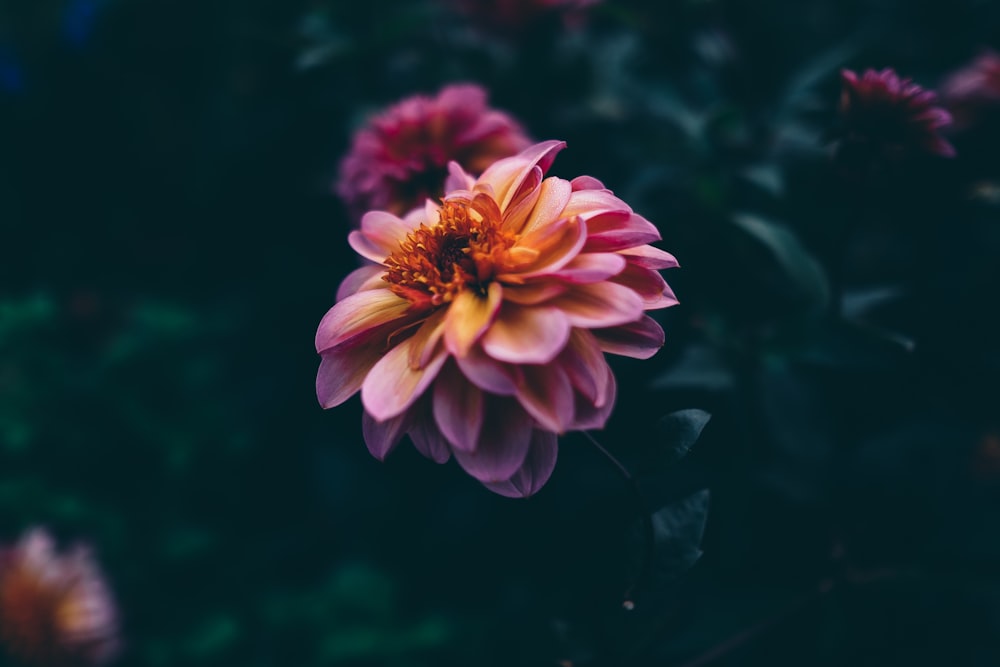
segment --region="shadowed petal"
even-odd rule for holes
[[[322,319],[317,330],[315,341],[317,352],[321,352],[337,345],[355,336],[385,323],[402,318],[410,308],[410,302],[401,298],[388,289],[372,289],[354,294],[335,304]]]
[[[362,417],[362,429],[365,442],[372,456],[381,461],[396,447],[406,430],[410,419],[409,413],[405,413],[390,419],[380,422],[375,420],[366,410]]]
[[[446,352],[441,348],[423,368],[414,368],[409,362],[413,337],[391,349],[369,372],[362,385],[362,401],[367,411],[377,420],[382,421],[399,415],[412,405],[434,379],[447,357]]]
[[[644,307],[641,297],[632,290],[624,286],[609,282],[603,282],[576,286],[565,294],[552,300],[549,304],[565,313],[571,326],[587,328],[616,326],[637,320],[642,316]]]
[[[449,363],[443,368],[434,385],[433,396],[433,413],[439,430],[455,448],[467,451],[475,449],[483,422],[483,396],[481,391],[465,377],[453,363]]]
[[[665,336],[662,327],[649,316],[644,316],[637,321],[613,328],[596,330],[592,331],[604,352],[641,359],[651,358],[664,344]]]
[[[529,415],[514,401],[504,398],[491,398],[487,407],[481,437],[474,451],[468,452],[457,449],[453,451],[454,457],[466,472],[482,482],[499,482],[509,480],[524,463],[530,445],[533,428],[533,422]]]
[[[524,463],[510,479],[502,482],[484,483],[486,487],[495,492],[506,497],[525,498],[537,493],[548,480],[553,472],[557,458],[558,447],[556,434],[536,429],[532,435],[529,451]]]
[[[496,316],[501,304],[503,291],[499,282],[492,282],[489,287],[486,299],[471,290],[463,290],[457,294],[448,308],[445,320],[445,331],[444,336],[447,349],[456,356],[464,356],[472,345],[482,336]]]
[[[470,381],[483,390],[498,395],[511,396],[516,393],[518,385],[522,380],[522,374],[519,367],[503,363],[488,356],[479,346],[474,346],[465,357],[455,358],[462,372]]]
[[[482,338],[482,349],[490,356],[500,361],[522,364],[542,364],[550,362],[566,344],[570,333],[570,324],[568,319],[560,310],[546,306],[528,307],[505,304],[500,309],[497,318]]]
[[[446,440],[437,428],[431,419],[418,419],[408,432],[410,438],[414,446],[422,455],[438,464],[442,464],[448,461],[451,455],[451,450]]]
[[[575,389],[597,405],[604,400],[609,373],[609,368],[598,342],[590,331],[578,328],[573,330],[568,344],[557,360],[566,373]]]
[[[599,404],[593,403],[581,394],[577,394],[575,398],[575,412],[573,422],[570,428],[574,430],[582,430],[599,429],[604,427],[613,409],[616,397],[617,387],[615,378],[609,367],[607,371],[607,382],[604,397]]]
[[[361,342],[342,345],[323,352],[316,380],[317,398],[323,408],[330,408],[341,404],[360,389],[367,374],[381,358],[384,347],[387,331],[381,336],[372,336]]]
[[[570,380],[563,368],[557,364],[543,365],[523,365],[524,381],[519,388],[516,396],[521,405],[545,429],[559,433],[564,432],[571,424],[574,414],[574,394]]]

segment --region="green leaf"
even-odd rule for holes
[[[700,436],[703,429],[711,418],[711,414],[699,409],[685,409],[667,415],[659,422],[659,429],[666,437],[666,446],[667,458],[672,462],[682,459],[690,450]]]
[[[708,515],[710,496],[709,490],[703,489],[679,501],[670,504],[655,512],[652,516],[655,546],[653,564],[654,579],[662,582],[670,580],[681,574],[693,566],[702,555],[701,544]]]
[[[769,253],[786,276],[794,291],[805,301],[818,309],[825,307],[830,297],[830,290],[826,274],[821,265],[801,243],[792,231],[783,225],[752,214],[738,213],[732,217],[733,224],[754,239]]]

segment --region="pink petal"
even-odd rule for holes
[[[657,241],[661,238],[658,230],[653,224],[641,216],[632,214],[625,218],[617,214],[605,214],[587,221],[587,228],[588,240],[583,250],[590,252],[621,250]]]
[[[586,430],[603,428],[613,410],[617,389],[615,377],[608,366],[607,373],[607,381],[604,395],[599,403],[592,402],[581,394],[576,394],[574,420],[570,427],[571,430]]]
[[[316,350],[320,352],[335,346],[353,337],[385,323],[403,318],[410,307],[410,302],[398,296],[388,289],[374,289],[356,293],[335,304],[326,314],[320,322],[315,339]]]
[[[521,364],[542,364],[550,362],[566,344],[570,333],[570,321],[560,310],[544,306],[528,307],[511,304],[504,304],[499,311],[498,317],[482,338],[482,349],[490,356],[497,360]]]
[[[593,177],[584,175],[574,178],[571,182],[573,191],[586,190],[608,190],[601,181]]]
[[[405,432],[410,418],[407,412],[385,421],[377,421],[365,411],[362,417],[362,427],[364,440],[372,456],[381,461],[396,447]]]
[[[538,305],[568,291],[567,286],[554,281],[544,281],[519,285],[505,285],[503,297],[505,301],[523,305]]]
[[[662,327],[650,317],[644,315],[640,320],[613,328],[593,330],[603,352],[641,359],[651,358],[664,344],[665,337]]]
[[[352,248],[365,258],[377,263],[381,263],[390,255],[399,249],[399,245],[415,227],[411,224],[390,213],[383,211],[372,211],[363,216],[360,229],[350,233],[348,239]]]
[[[414,368],[409,362],[414,338],[410,338],[390,350],[371,370],[361,386],[362,401],[367,411],[377,420],[382,421],[397,416],[410,407],[434,379],[448,356],[443,349],[438,351],[423,368]]]
[[[338,289],[336,296],[337,302],[341,301],[347,297],[361,291],[374,289],[385,286],[385,281],[381,278],[385,271],[385,267],[381,265],[367,265],[353,271],[345,277]]]
[[[360,389],[365,378],[370,371],[381,358],[384,350],[386,337],[390,331],[382,330],[382,335],[360,336],[346,344],[324,351],[316,378],[316,386],[317,398],[323,408],[331,408],[341,404]]]
[[[541,190],[539,186],[542,181],[543,174],[542,169],[536,166],[528,175],[520,187],[518,196],[509,203],[503,213],[502,220],[502,226],[505,231],[520,232],[541,194]]]
[[[439,349],[437,345],[444,333],[444,326],[446,311],[438,310],[420,323],[410,342],[410,352],[409,365],[414,368],[423,368],[429,363],[432,357]]]
[[[634,264],[629,264],[624,271],[612,279],[614,283],[623,285],[635,291],[642,299],[646,310],[662,308],[677,305],[678,301],[662,276],[654,270],[646,269]]]
[[[549,305],[560,309],[567,317],[573,327],[593,328],[610,327],[636,321],[642,316],[644,307],[642,299],[632,289],[610,282],[602,282],[593,284],[577,285],[565,294],[552,300]]]
[[[434,106],[441,110],[440,114],[446,110],[454,110],[452,113],[468,110],[486,110],[487,95],[486,90],[478,85],[470,83],[455,83],[442,88],[438,94],[437,99],[433,102]]]
[[[434,385],[433,398],[433,414],[439,429],[451,445],[458,449],[469,451],[475,449],[483,422],[483,394],[474,384],[470,383],[454,364],[447,364],[439,375]]]
[[[583,329],[574,329],[568,344],[559,357],[558,362],[566,372],[574,388],[596,404],[600,404],[604,399],[609,372],[608,365],[597,340],[590,331]]]
[[[486,487],[495,492],[506,497],[525,498],[537,493],[548,480],[553,472],[556,463],[558,447],[556,434],[536,429],[533,432],[527,456],[524,463],[510,479],[500,482],[484,483]]]
[[[579,284],[599,282],[620,274],[626,268],[626,259],[618,253],[584,253],[576,256],[562,268],[550,275],[555,278]]]
[[[471,190],[476,180],[469,174],[455,161],[451,161],[448,165],[448,176],[445,182],[445,192],[451,192],[457,190]]]
[[[479,346],[474,346],[465,357],[456,358],[459,367],[466,378],[484,391],[494,394],[506,396],[513,396],[517,391],[518,385],[523,381],[521,372],[519,367],[505,364],[488,356]]]
[[[565,432],[572,422],[574,414],[574,392],[569,378],[564,370],[557,364],[548,365],[523,365],[524,381],[520,387],[516,396],[521,405],[543,428],[555,432]]]
[[[570,198],[563,212],[564,216],[578,215],[586,221],[605,214],[619,214],[622,218],[632,213],[632,209],[623,201],[615,196],[608,189],[574,189]]]
[[[447,462],[451,455],[451,450],[447,442],[432,420],[426,419],[417,419],[415,424],[409,429],[408,434],[415,448],[425,457],[439,464]]]
[[[505,211],[520,187],[537,164],[544,173],[554,160],[556,154],[566,146],[565,142],[559,141],[545,141],[530,147],[515,156],[497,161],[483,172],[476,184],[482,184],[489,185],[492,189],[496,200],[500,205],[501,210]]]
[[[517,267],[515,271],[504,273],[497,277],[500,281],[519,282],[528,278],[553,272],[561,268],[571,261],[585,246],[587,239],[587,230],[579,218],[573,217],[559,220],[551,224],[539,228],[521,237],[512,249],[513,252],[521,248],[531,251],[531,260],[528,264]]]
[[[635,264],[644,268],[656,270],[674,268],[678,267],[679,265],[675,257],[669,253],[649,245],[642,245],[634,247],[619,250],[618,253],[625,256],[629,262]]]
[[[543,226],[549,225],[561,217],[562,212],[569,200],[573,188],[568,181],[555,177],[551,177],[542,181],[537,202],[528,217],[524,225],[520,230],[522,234],[527,234]]]
[[[461,357],[468,353],[469,348],[482,336],[496,316],[501,304],[503,291],[499,282],[491,282],[486,299],[469,289],[458,292],[446,312],[444,337],[447,349],[456,356]]]
[[[482,430],[482,435],[474,451],[468,452],[456,449],[452,452],[459,464],[471,475],[482,482],[499,482],[509,480],[525,462],[532,438],[533,422],[529,415],[512,400],[505,398],[492,398],[489,402]]]

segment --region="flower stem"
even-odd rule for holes
[[[654,534],[652,518],[648,503],[637,482],[628,469],[587,431],[582,431],[582,435],[615,467],[623,479],[627,482],[638,505],[643,526],[643,535],[644,545],[639,573],[633,582],[626,590],[622,605],[625,610],[630,611],[634,609],[638,592],[651,575],[654,546]]]

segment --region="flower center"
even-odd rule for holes
[[[438,223],[430,227],[423,224],[400,242],[400,247],[384,261],[387,271],[384,278],[395,293],[416,303],[438,305],[449,302],[462,290],[471,289],[484,294],[516,237],[502,230],[498,214],[474,202],[457,200],[444,202]]]

